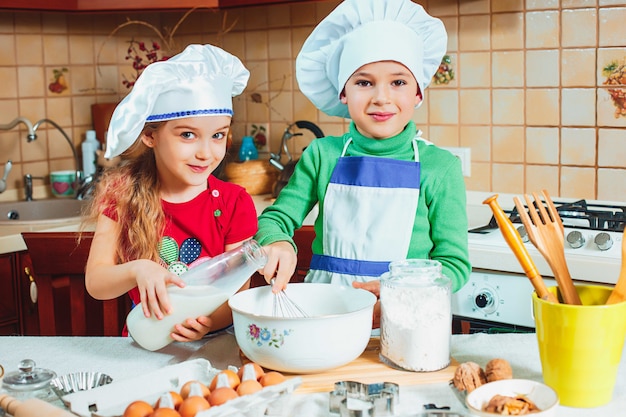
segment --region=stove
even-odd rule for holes
[[[534,321],[532,310],[532,294],[534,290],[512,251],[505,241],[487,205],[480,208],[468,206],[468,212],[480,210],[484,218],[491,218],[483,223],[470,229],[468,238],[470,258],[472,269],[468,283],[452,297],[455,332],[500,331],[534,331]],[[573,281],[608,285],[615,284],[620,271],[622,238],[626,221],[626,203],[563,199],[553,199],[564,226],[565,256]],[[530,243],[513,202],[513,196],[497,198],[499,203],[522,237],[530,255],[548,286],[556,285],[551,269],[537,249]],[[537,210],[533,203],[530,209]],[[485,217],[487,211],[491,216]],[[522,195],[520,201],[525,201]]]

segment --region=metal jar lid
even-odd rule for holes
[[[3,380],[3,387],[9,390],[20,391],[34,391],[39,389],[48,387],[51,380],[56,377],[56,373],[50,370],[41,368],[36,368],[36,362],[30,359],[24,359],[19,364],[19,370],[6,374]]]

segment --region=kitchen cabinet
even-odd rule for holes
[[[15,278],[15,272],[17,267],[16,262],[16,253],[0,255],[0,335],[14,335],[20,333],[19,325],[18,298],[18,291]]]
[[[229,8],[264,5],[293,2],[296,0],[129,0],[17,0],[3,0],[0,5],[0,9],[13,9],[49,11],[82,12],[113,11],[146,10],[174,10],[189,9],[194,7],[209,8]]]

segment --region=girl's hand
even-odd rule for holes
[[[268,284],[272,278],[276,278],[272,290],[275,293],[285,288],[295,270],[297,262],[297,258],[296,253],[292,245],[286,241],[279,241],[264,247],[268,258],[266,265],[260,272],[264,277]]]
[[[175,285],[182,288],[186,284],[177,275],[169,271],[158,263],[148,260],[143,259],[135,261],[133,267],[140,296],[141,305],[145,316],[150,318],[152,314],[159,320],[163,318],[165,314],[170,314],[172,309],[166,287],[169,285]]]
[[[201,316],[196,319],[187,319],[182,323],[175,325],[174,330],[170,336],[175,340],[181,342],[186,342],[199,340],[209,332],[212,325],[212,320],[206,316]]]
[[[380,297],[380,280],[375,280],[366,282],[353,281],[351,285],[355,288],[359,288],[364,289],[371,292],[378,298]],[[380,327],[380,317],[381,313],[380,300],[378,300],[374,306],[373,315],[373,328],[375,329]]]

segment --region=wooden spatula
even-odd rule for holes
[[[620,273],[616,284],[607,301],[606,304],[611,304],[626,301],[626,230],[622,237],[621,266]]]

